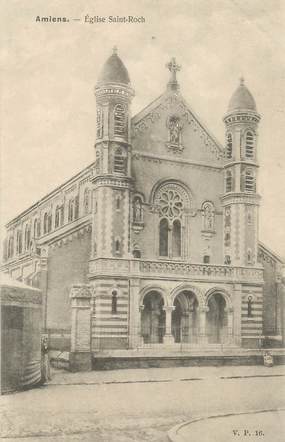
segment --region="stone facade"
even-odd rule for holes
[[[257,191],[258,155],[257,137],[260,118],[253,97],[242,80],[232,97],[225,118],[225,145],[220,144],[207,130],[182,96],[176,76],[180,68],[173,58],[168,65],[171,75],[165,93],[135,116],[131,117],[131,105],[134,95],[127,70],[116,52],[106,62],[95,88],[97,108],[97,132],[94,163],[13,220],[8,224],[3,269],[14,277],[42,288],[44,295],[44,328],[49,330],[51,335],[68,337],[72,326],[71,351],[76,365],[80,364],[80,355],[89,365],[87,353],[105,350],[130,349],[147,346],[159,347],[181,345],[198,348],[226,346],[259,347],[271,323],[273,335],[282,335],[282,306],[264,256],[270,255],[275,272],[284,264],[258,242],[258,213],[260,197]]]

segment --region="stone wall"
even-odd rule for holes
[[[63,340],[57,332],[61,331],[61,335],[64,330],[70,330],[71,324],[71,309],[69,295],[72,284],[87,283],[88,261],[90,256],[91,242],[91,236],[90,232],[85,232],[84,234],[74,237],[70,240],[54,247],[49,247],[48,266],[47,311],[47,329],[51,331],[50,336],[54,335],[54,339],[51,339],[50,346],[56,348],[66,347],[68,343],[65,335]],[[61,340],[60,344],[56,341]]]

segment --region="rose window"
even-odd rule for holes
[[[164,190],[162,191],[159,199],[160,211],[160,215],[166,217],[170,219],[177,218],[181,217],[183,209],[183,201],[179,193],[172,189],[168,189],[170,190]]]

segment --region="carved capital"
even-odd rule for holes
[[[92,290],[91,286],[83,284],[79,284],[77,285],[73,285],[71,288],[70,293],[70,297],[71,299],[78,298],[84,298],[86,299],[91,298],[92,294]]]
[[[174,306],[165,306],[164,305],[163,310],[167,312],[171,312],[175,310],[176,307]]]
[[[209,307],[207,306],[201,306],[197,309],[199,313],[205,313],[209,312]]]

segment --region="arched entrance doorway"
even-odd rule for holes
[[[226,341],[227,335],[227,323],[228,321],[226,309],[226,303],[225,299],[222,294],[218,293],[213,293],[210,297],[208,301],[208,305],[209,309],[207,313],[206,327],[208,340],[208,343],[222,343]]]
[[[198,337],[198,303],[195,294],[190,291],[185,290],[179,293],[175,298],[173,304],[176,307],[172,313],[172,334],[174,338],[174,342],[179,343],[183,342],[186,343],[197,343]]]
[[[162,343],[165,332],[165,311],[163,310],[164,302],[163,298],[160,293],[155,291],[151,291],[144,296],[143,303],[143,308],[141,312],[141,332],[144,344],[157,343]]]

